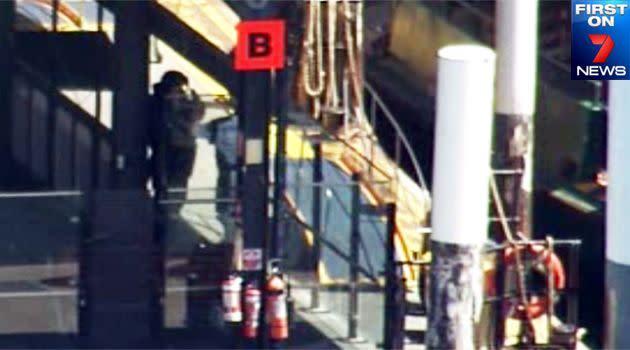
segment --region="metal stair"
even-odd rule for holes
[[[12,154],[14,162],[16,188],[34,189],[33,188],[66,190],[84,188],[91,186],[105,186],[110,183],[112,174],[112,161],[113,149],[110,130],[98,122],[94,117],[56,90],[52,89],[51,84],[47,77],[35,71],[27,64],[18,61],[15,66],[14,75],[14,84],[13,109],[11,119],[12,131]]]

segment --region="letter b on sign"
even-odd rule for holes
[[[265,20],[263,21],[247,21],[239,23],[237,27],[238,36],[237,45],[235,51],[235,69],[240,71],[245,70],[262,70],[281,69],[284,67],[285,47],[285,25],[284,21],[278,20]]]
[[[251,58],[259,58],[269,56],[271,53],[271,36],[267,33],[252,33],[247,37],[249,37],[248,50],[249,48],[248,56]]]

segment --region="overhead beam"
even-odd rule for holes
[[[235,96],[238,78],[232,68],[232,55],[227,55],[175,15],[153,0],[147,3],[145,15],[148,19],[148,30],[167,44],[203,71],[225,86],[230,93]],[[98,0],[101,4],[117,15],[125,1]]]

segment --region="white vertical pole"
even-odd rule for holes
[[[606,226],[606,292],[607,299],[606,312],[606,348],[615,349],[630,348],[630,282],[630,160],[628,156],[630,152],[630,81],[610,81],[608,116],[609,120],[608,131],[608,176]]]
[[[482,305],[482,273],[480,263],[481,249],[487,237],[491,138],[492,130],[495,62],[495,54],[490,48],[474,45],[455,45],[439,49],[438,56],[437,120],[435,141],[434,186],[434,200],[432,214],[433,233],[432,238],[431,296],[427,342],[427,349],[474,349],[474,319],[478,318]]]
[[[496,42],[497,64],[496,72],[497,76],[496,109],[498,113],[509,115],[533,115],[535,108],[535,103],[537,71],[538,14],[539,0],[498,0],[496,6]]]
[[[511,224],[527,236],[531,236],[531,193],[533,185],[533,116],[535,109],[537,70],[538,14],[539,0],[498,0],[496,4],[496,48],[497,56],[496,127],[494,168],[522,171],[513,175],[503,176],[503,181],[498,182],[508,217],[520,218],[520,225]],[[520,189],[520,196],[511,195]]]

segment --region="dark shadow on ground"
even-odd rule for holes
[[[297,319],[295,322],[294,327],[291,331],[291,339],[287,344],[287,348],[292,349],[302,349],[306,350],[319,349],[341,349],[330,339],[326,338],[326,336],[313,327],[313,326],[301,319]]]
[[[251,348],[251,344],[241,342],[240,335],[240,329],[236,328],[220,331],[209,328],[203,329],[170,329],[164,331],[162,348],[169,349],[228,349],[239,348],[244,349]],[[334,342],[316,329],[311,325],[298,317],[290,331],[290,339],[284,344],[286,349],[304,350],[323,349],[340,349]]]
[[[219,349],[250,348],[245,344],[240,343],[240,337],[234,335],[239,335],[239,329],[220,330],[209,328],[188,329],[183,328],[179,329],[165,329],[161,337],[157,337],[158,343],[145,346],[130,346],[120,348],[169,349]],[[0,348],[9,349],[72,349],[81,348],[81,343],[77,335],[69,334],[20,334],[16,335],[0,335]],[[303,320],[297,318],[290,332],[290,339],[286,343],[286,349],[304,350],[321,349],[340,349],[331,339],[327,339],[322,333]],[[98,344],[93,344],[91,348],[98,348]]]
[[[79,340],[77,335],[73,334],[40,334],[21,333],[23,334],[7,335],[0,335],[0,348],[7,349],[75,349],[79,347]]]

